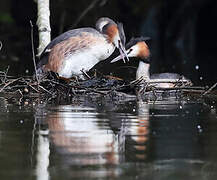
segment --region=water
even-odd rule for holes
[[[116,100],[101,98],[90,98],[74,99],[67,103],[57,105],[57,103],[46,104],[30,103],[28,101],[22,102],[0,98],[0,179],[8,180],[15,179],[35,179],[39,180],[58,179],[156,179],[166,180],[183,179],[211,180],[217,178],[217,145],[216,141],[217,135],[217,121],[216,106],[211,106],[202,101],[194,101],[186,99],[175,99],[169,98],[158,101],[145,101],[133,99],[122,99]]]

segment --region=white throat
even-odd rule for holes
[[[145,63],[142,61],[140,61],[139,64],[136,74],[136,79],[138,79],[142,78],[146,80],[150,80],[150,73],[149,72],[150,64]]]

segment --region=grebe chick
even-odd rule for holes
[[[37,75],[41,76],[45,73],[51,71],[57,73],[61,77],[66,78],[70,78],[73,76],[78,76],[83,79],[83,71],[87,71],[100,61],[105,59],[109,57],[113,52],[117,48],[118,48],[122,58],[126,58],[128,59],[125,48],[125,37],[123,28],[122,24],[117,24],[109,18],[104,17],[99,19],[96,23],[96,29],[92,28],[84,28],[74,29],[66,32],[60,35],[51,41],[47,46],[41,55],[39,63],[37,65]]]
[[[151,38],[145,37],[142,37],[138,38],[132,38],[126,46],[127,52],[128,57],[135,57],[139,58],[139,64],[136,73],[136,79],[144,78],[147,82],[154,82],[156,81],[155,87],[168,88],[174,87],[176,82],[178,81],[183,82],[181,81],[189,82],[190,85],[191,83],[191,81],[185,77],[176,73],[162,73],[154,74],[150,75],[149,71],[150,67],[150,51],[145,41]],[[119,56],[117,57],[110,62],[113,63],[120,60],[122,58]],[[165,81],[162,83],[157,83],[157,81]],[[165,83],[167,82],[166,81],[170,81],[171,82]]]

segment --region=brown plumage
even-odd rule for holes
[[[108,42],[111,43],[113,42],[115,37],[118,33],[118,30],[117,25],[113,24],[109,26],[106,28],[106,33],[108,37]]]
[[[62,77],[66,78],[70,78],[75,75],[78,76],[82,76],[82,71],[87,71],[94,66],[98,62],[107,58],[112,54],[116,47],[119,49],[120,53],[126,56],[125,49],[123,43],[125,39],[124,33],[122,25],[117,25],[115,22],[108,18],[100,18],[96,24],[96,29],[90,28],[83,28],[71,30],[64,33],[57,37],[48,44],[41,56],[41,59],[37,66],[37,74],[42,74],[45,72],[52,71],[58,73]]]
[[[76,53],[82,49],[83,50],[87,49],[89,45],[90,46],[93,46],[98,43],[102,43],[103,39],[101,39],[94,37],[94,36],[84,32],[78,37],[72,37],[66,40],[59,43],[52,48],[49,54],[48,61],[48,63],[44,66],[47,71],[59,72],[62,67],[63,63],[65,57],[69,56],[71,54]]]
[[[138,57],[142,58],[143,59],[147,59],[150,55],[150,51],[147,45],[143,40],[142,42],[138,42],[137,44],[139,48]]]

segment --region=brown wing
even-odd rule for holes
[[[63,62],[66,57],[75,53],[81,52],[87,50],[92,46],[103,41],[104,39],[104,37],[100,34],[93,34],[89,32],[83,32],[78,36],[74,36],[69,38],[65,40],[60,42],[54,46],[52,48],[49,54],[48,58],[48,62],[45,66],[46,70],[49,70],[54,72],[58,72],[58,71],[61,66]]]
[[[58,36],[51,41],[46,47],[42,53],[40,57],[40,59],[37,65],[37,69],[41,68],[44,65],[48,63],[48,59],[50,52],[54,46],[58,45],[58,44],[68,40],[70,38],[74,37],[78,37],[82,35],[81,32],[91,33],[92,34],[98,36],[100,33],[96,30],[92,28],[80,28],[78,29],[74,29],[66,32]]]

